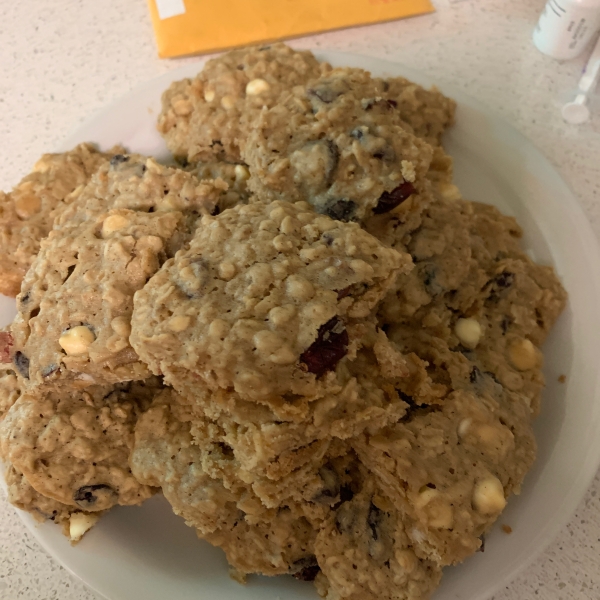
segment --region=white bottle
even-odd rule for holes
[[[542,52],[557,59],[570,59],[579,55],[592,38],[600,29],[600,0],[548,0],[533,34],[533,40],[536,47]]]

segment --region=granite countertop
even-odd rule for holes
[[[585,57],[559,63],[537,52],[529,39],[544,0],[434,0],[437,13],[407,20],[302,38],[294,42],[295,47],[343,50],[402,62],[431,75],[436,81],[451,83],[504,117],[542,150],[577,194],[596,234],[600,236],[600,101],[596,95],[592,122],[576,127],[563,123],[559,108],[575,89]],[[63,0],[22,0],[18,2],[3,2],[0,8],[0,141],[0,189],[8,189],[27,173],[39,155],[53,149],[84,120],[137,85],[190,60],[158,60],[146,2]],[[600,477],[596,477],[574,516],[547,550],[517,579],[495,596],[495,600],[564,599],[598,600],[600,590]],[[91,600],[97,597],[53,560],[36,543],[0,491],[0,598],[31,600]]]

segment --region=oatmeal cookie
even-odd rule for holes
[[[129,158],[117,154],[110,166],[101,169],[58,218],[50,235],[43,241],[40,252],[26,276],[18,300],[18,313],[11,328],[14,342],[11,352],[16,369],[29,387],[70,378],[82,385],[111,383],[146,378],[150,373],[129,344],[130,318],[133,306],[133,295],[190,236],[201,214],[213,210],[221,191],[209,182],[200,184],[189,174],[159,166],[151,160]]]
[[[91,386],[82,391],[65,386],[57,391],[48,391],[40,387],[33,393],[24,393],[10,409],[0,424],[0,453],[27,481],[39,494],[63,504],[89,512],[101,511],[118,504],[125,505],[139,504],[154,493],[153,489],[138,482],[132,475],[128,462],[130,452],[133,447],[134,427],[138,417],[149,406],[161,383],[155,378],[146,381],[114,386]]]
[[[281,99],[279,103],[261,113],[248,137],[243,153],[250,170],[249,188],[263,197],[273,199],[307,200],[318,212],[343,221],[360,221],[372,215],[405,210],[401,207],[407,199],[422,192],[433,153],[431,146],[411,133],[391,102],[363,97],[373,83],[368,73],[355,69],[337,69],[325,77],[296,88]]]
[[[251,487],[241,481],[229,481],[227,488],[222,480],[207,473],[206,454],[195,444],[190,431],[190,423],[181,421],[174,415],[170,396],[174,392],[166,390],[140,419],[136,427],[134,448],[131,457],[132,470],[138,480],[152,486],[161,486],[163,493],[172,506],[175,513],[182,516],[189,525],[197,529],[198,535],[224,550],[231,565],[242,573],[259,573],[270,575],[296,572],[306,560],[314,556],[313,547],[316,532],[306,518],[297,515],[289,508],[267,509],[253,493]],[[220,451],[221,461],[227,461],[227,451],[225,447]],[[219,446],[215,445],[214,452],[219,453]]]
[[[396,107],[403,120],[410,125],[415,135],[424,139],[432,145],[440,144],[442,135],[454,122],[456,107],[456,102],[445,96],[434,86],[428,90],[402,77],[384,79],[383,84],[383,97],[396,103]]]
[[[222,179],[227,185],[227,191],[223,192],[219,201],[218,207],[220,211],[227,209],[238,204],[246,204],[250,198],[250,192],[247,186],[247,182],[250,176],[249,170],[246,165],[239,163],[231,163],[219,161],[212,161],[214,162],[197,163],[189,170],[200,180],[211,180]]]
[[[69,194],[79,186],[85,184],[96,170],[122,149],[117,147],[107,153],[98,152],[91,144],[81,144],[69,152],[57,154],[45,154],[35,165],[32,173],[28,175],[8,194],[0,192],[0,293],[9,296],[16,296],[20,289],[22,279],[38,252],[41,240],[48,235],[57,214],[69,199]]]
[[[489,373],[508,389],[525,397],[535,415],[539,410],[540,395],[544,383],[541,371],[542,359],[539,348],[565,306],[566,294],[552,268],[535,264],[520,247],[521,230],[512,217],[504,216],[495,207],[459,200],[439,199],[423,211],[421,227],[402,238],[402,243],[393,243],[399,229],[391,220],[383,239],[411,254],[416,267],[410,273],[399,276],[394,289],[386,296],[379,309],[380,322],[403,353],[414,352],[432,365],[432,375],[437,383],[448,380],[448,363],[456,360],[453,353],[462,353],[470,364],[469,372],[476,368],[479,373]]]
[[[367,475],[360,491],[341,504],[318,533],[315,545],[315,554],[321,572],[317,575],[315,583],[320,594],[329,600],[426,600],[439,583],[441,576],[441,569],[435,562],[418,558],[411,541],[406,532],[402,514],[377,488],[372,479]]]
[[[21,391],[21,387],[16,374],[12,369],[2,369],[0,364],[0,421],[6,413],[19,398]]]
[[[240,148],[244,145],[247,134],[263,107],[271,107],[277,103],[281,93],[320,75],[331,69],[328,64],[320,64],[309,51],[296,51],[281,43],[271,45],[246,48],[232,51],[207,62],[202,71],[194,78],[176,82],[163,94],[162,109],[158,122],[158,129],[165,138],[167,145],[175,157],[185,159],[190,162],[215,160],[240,161]]]
[[[320,464],[333,439],[347,440],[366,430],[374,433],[385,425],[398,421],[405,413],[407,404],[401,399],[406,396],[431,398],[436,395],[441,396],[445,388],[431,383],[426,372],[426,365],[414,355],[402,356],[380,331],[377,335],[366,333],[363,347],[358,351],[356,359],[345,363],[337,372],[338,388],[309,403],[294,401],[269,406],[241,399],[233,390],[210,390],[198,381],[194,394],[179,398],[178,402],[190,410],[193,432],[199,446],[213,422],[220,441],[230,447],[235,458],[235,467],[242,475],[237,476],[255,485],[255,490],[265,503],[270,502],[260,494],[265,480],[276,481],[309,464]]]
[[[69,505],[63,504],[40,494],[30,485],[22,474],[11,465],[5,471],[5,479],[7,486],[9,502],[20,509],[29,512],[37,521],[42,522],[48,520],[53,522],[62,527],[62,533],[69,538],[73,544],[79,541],[83,535],[93,527],[98,521],[103,512],[86,512]]]
[[[344,224],[315,213],[305,204],[276,202],[269,204],[256,203],[235,207],[214,218],[205,217],[189,247],[164,266],[135,297],[131,342],[138,353],[156,373],[164,374],[167,381],[183,393],[192,393],[197,379],[203,380],[212,388],[233,388],[242,398],[266,402],[286,394],[313,396],[332,379],[328,376],[346,355],[352,355],[361,340],[352,331],[366,318],[399,272],[411,268],[406,256],[387,248],[355,224]]]
[[[535,443],[531,425],[529,407],[518,398],[506,397],[507,392],[497,385],[498,398],[474,386],[473,390],[454,391],[438,406],[416,407],[400,422],[373,435],[359,437],[353,445],[369,471],[375,474],[383,490],[412,523],[406,530],[418,555],[443,566],[460,562],[479,548],[481,535],[491,526],[505,506],[509,495],[517,491],[535,456]]]

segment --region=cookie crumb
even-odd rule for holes
[[[504,523],[501,527],[504,533],[509,534],[511,534],[513,530],[512,529],[509,525],[505,524]]]
[[[558,382],[561,383],[565,383],[566,381],[566,375],[562,374],[558,377]]]
[[[228,573],[231,579],[235,580],[238,583],[244,585],[247,583],[247,574],[240,571],[232,567],[232,568],[229,569]]]

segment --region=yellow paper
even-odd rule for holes
[[[235,47],[253,43],[270,41],[351,26],[397,19],[434,11],[430,0],[148,0],[157,41],[159,54],[163,58],[180,56]]]

